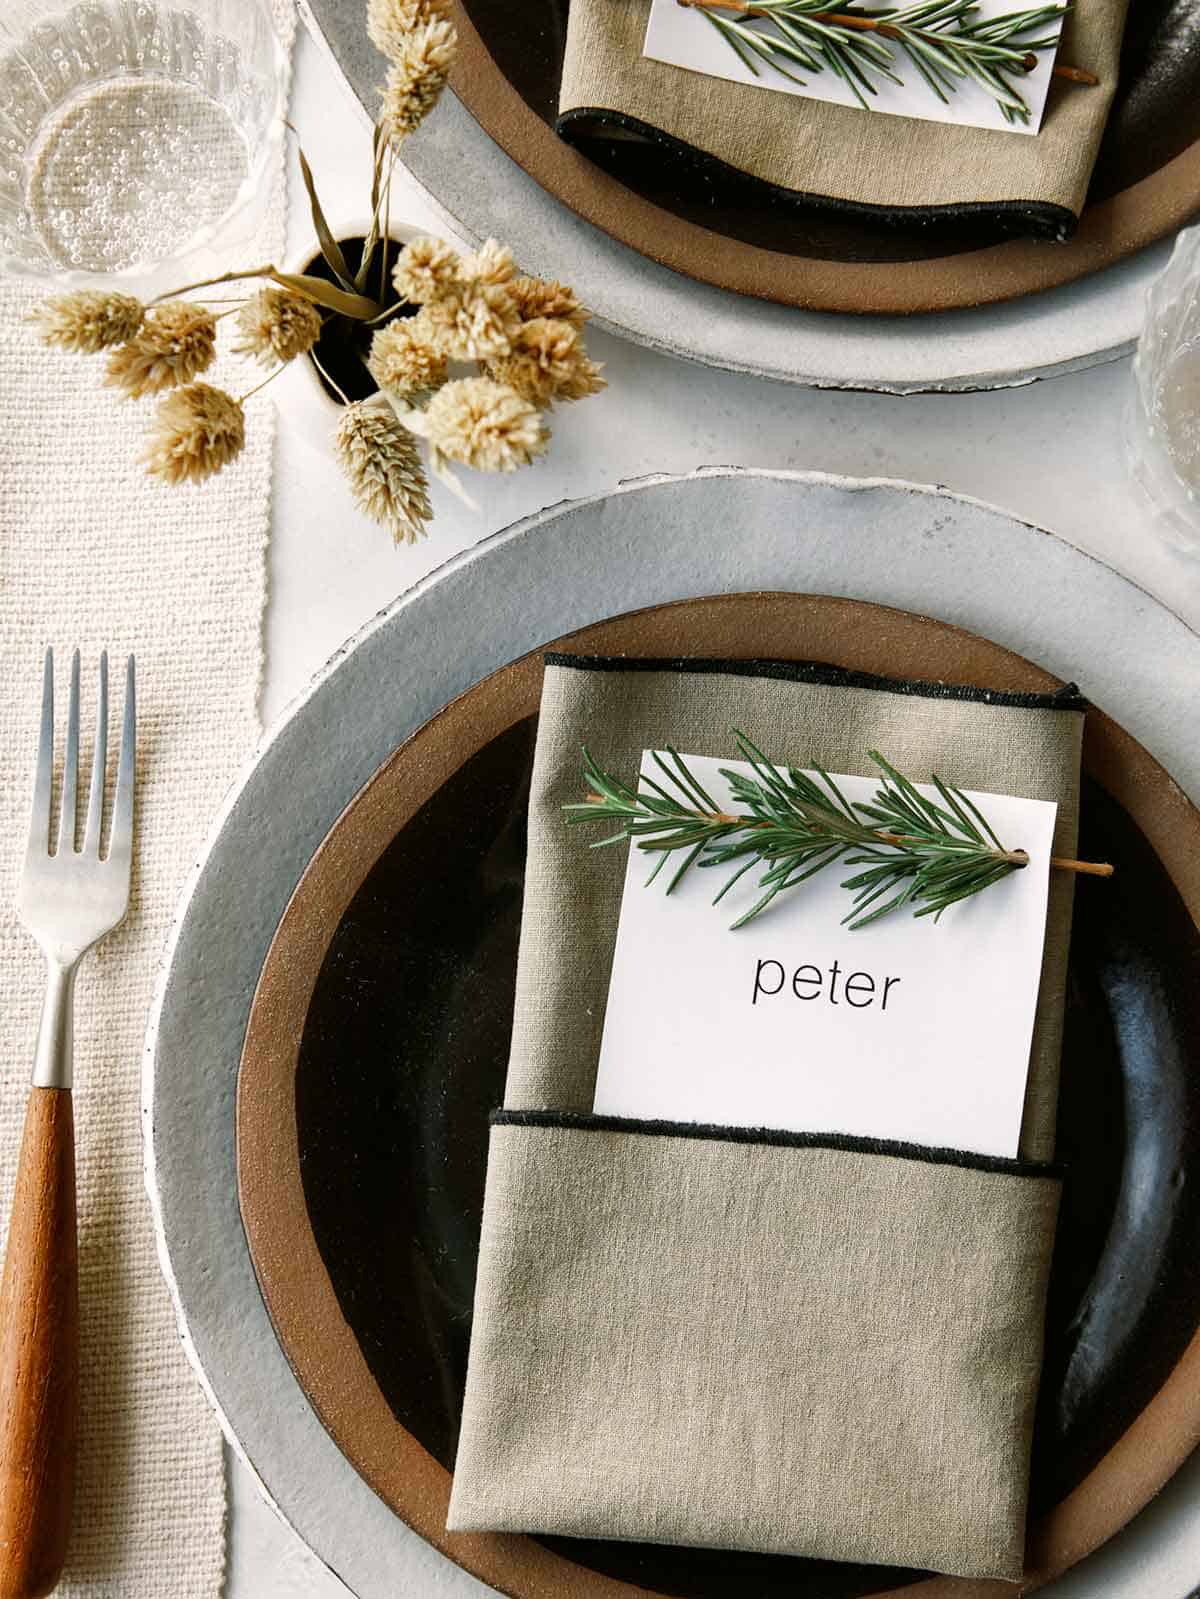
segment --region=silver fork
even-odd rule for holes
[[[73,655],[57,840],[50,837],[54,754],[54,683],[52,651],[46,651],[39,742],[29,834],[17,898],[19,916],[46,956],[47,983],[17,1172],[0,1296],[0,1599],[42,1599],[59,1581],[70,1527],[78,1418],[78,1310],[72,1085],[72,1014],[76,971],[86,952],[122,920],[128,907],[132,861],[136,714],[133,657],[127,663],[122,739],[107,851],[101,855],[107,753],[108,657],[101,655],[94,753],[82,846],[77,848],[80,729],[80,664],[78,651]]]

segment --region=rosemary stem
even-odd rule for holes
[[[1051,857],[1050,865],[1052,869],[1083,875],[1108,878],[1114,875],[1114,867],[1109,863],[1088,862],[1069,858]],[[738,826],[748,832],[771,824],[735,813],[695,811],[696,818],[717,826]],[[1015,867],[1022,868],[1029,864],[1029,855],[1023,850],[998,850],[992,852],[997,860],[1002,860]],[[916,842],[905,835],[880,830],[875,836],[884,844],[900,846]],[[593,791],[586,795],[587,803],[599,805],[604,803],[603,797]]]
[[[1094,863],[1056,857],[1052,857],[1050,863],[1052,869],[1071,871],[1077,874],[1107,878],[1114,876],[1114,866],[1110,863]]]
[[[902,31],[884,19],[863,15],[832,11],[809,13],[809,20],[826,26],[839,27],[854,31],[878,33],[884,37],[898,39],[903,37]],[[700,10],[726,10],[752,17],[771,17],[771,9],[754,4],[752,0],[676,0],[679,5]],[[1064,64],[1054,64],[1053,75],[1072,83],[1096,87],[1100,80],[1096,75],[1084,69]],[[1027,73],[1033,71],[1038,61],[1036,53],[1028,52],[1019,63]]]

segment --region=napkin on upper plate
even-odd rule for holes
[[[1058,59],[1095,73],[1100,85],[1090,88],[1054,80],[1041,129],[1034,137],[867,112],[702,75],[642,57],[650,0],[571,0],[557,124],[559,133],[586,152],[590,139],[640,138],[676,149],[681,159],[707,168],[715,189],[784,205],[817,205],[886,225],[923,225],[959,217],[996,230],[1066,240],[1079,219],[1116,84],[1127,0],[1089,0],[1074,7],[1065,21]]]
[[[1030,1440],[1040,1370],[1044,1304],[1060,1187],[1053,1159],[1059,1045],[1072,898],[1070,874],[1053,873],[1019,1160],[884,1142],[634,1121],[591,1114],[624,875],[611,850],[593,850],[563,821],[562,804],[579,798],[582,744],[633,783],[643,749],[671,746],[733,758],[732,726],[767,750],[795,752],[830,771],[867,773],[873,747],[910,772],[937,771],[954,786],[1056,801],[1055,852],[1075,850],[1082,715],[1078,697],[1009,695],[771,663],[658,662],[547,658],[530,801],[528,855],[511,1058],[503,1108],[493,1118],[468,1376],[448,1527],[639,1540],[917,1567],[961,1576],[1018,1579],[1022,1572]]]

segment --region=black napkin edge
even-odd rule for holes
[[[921,1145],[905,1141],[827,1132],[800,1132],[772,1128],[696,1123],[548,1109],[512,1109],[501,1107],[490,1112],[489,1125],[494,1128],[514,1126],[685,1138],[791,1148],[813,1148],[897,1158],[980,1171],[991,1174],[1059,1180],[1066,1174],[1064,1164],[1005,1157],[946,1147]]]
[[[746,172],[633,116],[605,107],[575,107],[558,115],[553,126],[559,137],[585,154],[590,137],[631,135],[657,145],[696,168],[712,183],[724,200],[737,204],[778,204],[801,212],[812,211],[886,229],[936,228],[966,222],[991,222],[998,240],[1022,236],[1063,243],[1074,236],[1080,219],[1067,207],[1032,199],[1002,199],[928,206],[885,206],[785,187]]]
[[[892,678],[817,661],[742,660],[696,657],[663,658],[594,656],[547,650],[543,656],[544,666],[577,670],[605,672],[666,672],[751,677],[878,691],[925,698],[944,699],[1018,708],[1086,712],[1090,704],[1072,681],[1049,693],[1004,691],[946,682]]]

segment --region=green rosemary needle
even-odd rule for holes
[[[721,768],[738,809],[723,812],[674,748],[652,754],[659,776],[642,775],[638,791],[603,769],[585,747],[582,767],[591,791],[584,801],[563,805],[568,824],[615,820],[619,829],[590,846],[597,849],[629,839],[639,849],[658,856],[646,884],[654,881],[670,858],[675,866],[666,886],[670,894],[692,866],[731,869],[712,903],[718,903],[743,876],[759,867],[757,900],[731,924],[737,929],[760,915],[779,896],[837,862],[858,869],[841,884],[853,897],[843,924],[855,931],[907,905],[915,915],[939,917],[950,905],[979,893],[1029,863],[1025,851],[1005,849],[978,808],[962,791],[932,776],[936,798],[926,796],[876,751],[868,752],[883,779],[871,803],[849,803],[827,771],[776,767],[742,732],[732,734],[750,773]],[[1108,876],[1112,869],[1058,861],[1054,863]]]
[[[944,105],[960,85],[973,80],[995,100],[1007,122],[1027,124],[1032,112],[1017,84],[1037,64],[1038,53],[1056,48],[1069,4],[1041,4],[1000,16],[981,17],[977,0],[918,0],[915,4],[872,10],[834,0],[678,0],[682,4],[700,10],[752,74],[761,76],[758,63],[765,63],[793,82],[805,84],[797,71],[815,74],[827,71],[842,80],[864,110],[883,79],[903,87],[902,67],[905,62]],[[1072,68],[1061,73],[1076,82],[1095,83],[1092,74]]]

